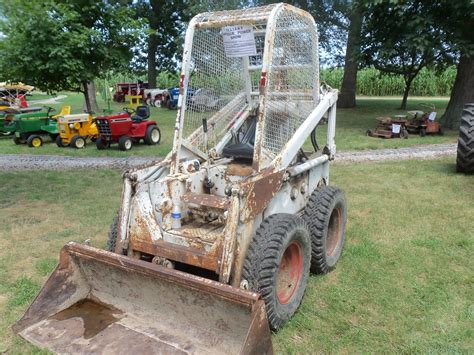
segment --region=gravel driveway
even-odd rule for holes
[[[0,171],[37,170],[57,170],[80,169],[88,169],[111,168],[124,170],[128,168],[161,161],[162,157],[129,157],[125,158],[111,157],[78,157],[47,155],[0,154]],[[335,163],[340,164],[356,162],[396,160],[417,159],[430,159],[443,156],[451,155],[455,155],[456,151],[456,144],[437,144],[395,149],[388,149],[340,152],[336,156]]]

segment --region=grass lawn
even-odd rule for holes
[[[339,109],[337,115],[336,143],[339,150],[356,150],[404,147],[425,144],[430,144],[450,142],[456,143],[458,131],[447,131],[444,136],[430,136],[422,137],[411,135],[409,139],[385,139],[366,137],[365,132],[370,128],[375,128],[376,124],[375,117],[405,113],[398,108],[401,102],[400,98],[362,98],[357,101],[358,105],[355,109]],[[176,111],[163,108],[153,108],[151,110],[151,117],[157,121],[162,134],[162,140],[159,145],[150,147],[143,144],[136,146],[129,152],[120,152],[115,144],[110,150],[98,151],[94,144],[89,144],[84,150],[77,150],[66,148],[58,148],[54,143],[50,142],[39,148],[33,149],[25,145],[17,146],[13,144],[11,137],[0,137],[0,154],[11,154],[15,153],[30,154],[53,154],[79,156],[164,156],[171,150],[176,115]],[[447,104],[447,99],[417,99],[409,100],[409,109],[416,109],[420,103],[434,103],[438,111],[438,118],[443,113]],[[72,93],[60,93],[68,96],[60,102],[72,106],[72,113],[78,113],[82,112],[83,98],[82,94]],[[325,133],[326,127],[322,126],[318,135],[318,139],[321,143],[325,142]],[[120,111],[124,104],[112,103],[112,110]],[[104,102],[98,97],[99,106],[105,107]],[[41,95],[36,94],[33,99],[41,99]],[[59,110],[62,104],[52,105]],[[306,148],[311,149],[309,140],[306,144]]]
[[[330,275],[312,276],[300,310],[282,330],[273,336],[276,353],[302,353],[421,352],[474,352],[473,258],[474,222],[474,180],[470,176],[455,174],[454,157],[435,160],[356,164],[332,167],[331,183],[345,189],[349,205],[346,247],[339,265]],[[30,172],[0,173],[0,324],[0,353],[35,353],[39,350],[12,334],[10,327],[20,317],[56,263],[60,247],[70,240],[82,241],[90,237],[94,246],[105,247],[108,227],[118,206],[121,187],[120,172],[104,170],[84,172]]]

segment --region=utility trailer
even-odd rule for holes
[[[283,3],[250,9],[204,13],[193,18],[186,33],[173,150],[158,164],[125,172],[120,210],[109,232],[108,251],[72,242],[62,249],[58,266],[23,317],[14,327],[15,332],[33,343],[59,353],[260,353],[272,353],[270,329],[278,330],[295,313],[302,300],[310,272],[326,273],[334,268],[341,254],[345,239],[346,205],[344,194],[336,187],[329,186],[329,163],[336,154],[335,135],[337,90],[319,86],[318,44],[315,22],[308,13]],[[188,109],[187,88],[207,88],[219,95],[216,106],[203,110]],[[327,117],[327,141],[322,151],[310,155],[302,151],[302,146],[323,117]]]

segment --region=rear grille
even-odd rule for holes
[[[101,119],[100,121],[99,119],[95,121],[98,129],[99,134],[103,136],[111,136],[111,131],[109,123],[109,121],[105,119]]]

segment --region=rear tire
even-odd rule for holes
[[[126,136],[121,136],[118,141],[118,145],[119,149],[123,151],[127,151],[131,149],[133,144],[133,143],[130,137]]]
[[[27,144],[29,147],[38,148],[42,146],[43,142],[42,138],[38,135],[30,135],[27,140]]]
[[[146,134],[144,138],[144,140],[147,145],[155,145],[159,143],[161,139],[161,133],[158,127],[154,125],[151,125],[147,127]]]
[[[77,135],[71,139],[71,144],[70,142],[71,147],[78,149],[83,149],[86,145],[86,140],[84,137]]]
[[[426,130],[425,128],[421,128],[419,132],[419,134],[421,137],[425,137],[426,135]]]
[[[321,274],[326,274],[334,268],[340,257],[344,246],[345,238],[345,230],[347,214],[347,203],[343,192],[338,188],[330,186],[323,186],[315,190],[311,195],[307,204],[304,210],[303,217],[310,230],[312,248],[311,267],[311,272]]]
[[[311,240],[306,224],[303,219],[295,215],[287,214],[276,214],[268,217],[262,222],[249,246],[244,264],[242,277],[248,282],[250,289],[261,294],[266,306],[266,310],[270,327],[274,330],[279,329],[296,311],[301,303],[308,280],[311,261]]]
[[[463,173],[470,174],[474,173],[474,103],[470,103],[465,105],[462,113],[459,136],[458,140],[457,153],[456,170]]]

